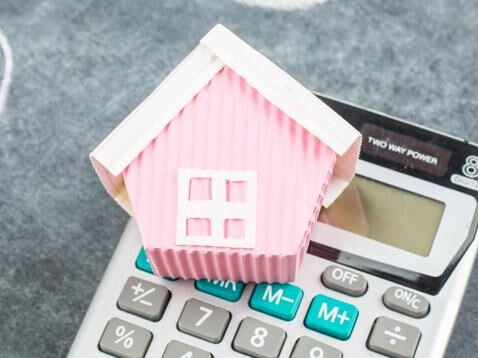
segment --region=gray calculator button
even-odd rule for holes
[[[177,326],[180,331],[214,343],[219,343],[223,337],[231,317],[230,312],[217,306],[209,304],[193,298],[187,301],[180,316]]]
[[[173,340],[167,346],[162,358],[180,358],[184,357],[191,358],[213,358],[212,354],[208,352],[203,350],[181,342]]]
[[[423,296],[401,287],[394,286],[386,290],[383,296],[383,301],[386,307],[394,311],[408,315],[415,318],[420,318],[424,317],[428,314],[429,310],[429,303],[427,299]]]
[[[144,358],[152,339],[152,333],[144,328],[134,325],[117,318],[112,318],[107,324],[99,343],[99,348],[101,351],[120,358]]]
[[[342,352],[337,349],[316,340],[306,336],[303,336],[297,340],[290,358],[343,358]]]
[[[255,319],[250,317],[246,317],[241,322],[234,338],[232,346],[235,351],[242,353],[255,358],[274,358],[279,356],[281,350],[285,340],[286,334],[284,330],[280,328]]]
[[[392,358],[413,358],[421,336],[420,330],[416,327],[385,317],[378,317],[375,321],[368,339],[367,345],[368,349]]]
[[[171,295],[169,290],[163,286],[155,284],[145,280],[140,279],[136,277],[129,277],[124,286],[117,303],[119,308],[124,311],[134,314],[152,321],[156,321],[160,320],[169,301]]]
[[[352,296],[356,297],[364,295],[367,290],[367,282],[364,276],[358,273],[336,265],[333,265],[326,268],[322,275],[322,281],[325,286],[330,289]]]

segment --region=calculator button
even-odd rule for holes
[[[367,346],[370,350],[387,356],[393,358],[413,358],[421,335],[420,330],[416,327],[385,317],[378,317],[375,321],[368,339]]]
[[[246,317],[241,322],[234,338],[232,346],[235,351],[242,353],[255,358],[273,358],[278,357],[287,335],[283,329],[255,319],[250,317]]]
[[[353,330],[358,314],[357,308],[353,305],[337,300],[325,295],[320,294],[315,296],[307,313],[304,324],[308,328],[341,340],[347,340],[350,336]]]
[[[326,268],[322,275],[322,281],[324,285],[328,288],[345,294],[351,296],[358,297],[364,295],[367,290],[367,282],[364,276],[360,274],[350,270],[341,267],[339,266],[333,265]]]
[[[240,298],[244,289],[244,283],[240,281],[234,281],[210,280],[205,279],[201,280],[197,280],[195,283],[195,286],[198,290],[220,298],[233,302],[238,301]]]
[[[160,320],[169,301],[171,295],[169,290],[163,286],[158,285],[135,277],[129,277],[125,284],[117,302],[119,309],[139,316],[152,321],[156,321]]]
[[[144,248],[141,248],[141,249],[136,260],[136,266],[138,269],[151,274],[154,274],[148,259],[145,251]]]
[[[303,290],[295,285],[274,283],[274,284],[261,283],[256,285],[250,300],[250,307],[256,310],[288,321],[294,319],[303,296]]]
[[[117,318],[112,318],[107,324],[99,343],[99,348],[101,351],[120,358],[144,358],[152,339],[152,333],[144,328],[134,325]]]
[[[203,350],[181,342],[173,340],[167,346],[162,358],[183,358],[181,357],[190,358],[213,358],[212,354],[208,352]]]
[[[230,312],[222,308],[204,302],[193,298],[187,301],[180,316],[177,326],[180,331],[213,343],[219,343],[223,337],[231,317]]]
[[[316,340],[306,336],[303,336],[297,340],[290,358],[342,358],[343,356],[342,352],[337,349]]]
[[[423,296],[401,287],[393,286],[386,290],[383,296],[383,301],[386,307],[394,311],[416,318],[420,318],[424,317],[428,314],[429,310],[429,303],[427,299]]]

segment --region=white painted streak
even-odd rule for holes
[[[4,63],[4,71],[3,78],[2,82],[0,86],[0,117],[5,109],[8,95],[12,79],[13,67],[13,56],[11,48],[7,37],[0,28],[0,47],[3,53]]]
[[[253,6],[257,6],[276,9],[279,10],[290,10],[303,9],[308,8],[314,5],[323,4],[329,0],[234,0],[234,1],[248,5]]]

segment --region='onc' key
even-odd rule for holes
[[[387,289],[382,298],[385,306],[394,311],[416,318],[420,318],[424,317],[428,314],[430,305],[428,301],[424,296],[402,287],[394,286]]]

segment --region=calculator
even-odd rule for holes
[[[213,280],[184,280],[155,276],[149,264],[134,220],[128,223],[69,352],[69,358],[108,357],[135,358],[206,358],[219,357],[364,358],[369,357],[416,358],[438,358],[444,355],[474,261],[477,248],[478,147],[463,140],[322,95],[317,95],[363,134],[363,143],[356,176],[341,196],[328,208],[323,208],[311,234],[311,242],[296,281],[289,283],[249,283]]]

